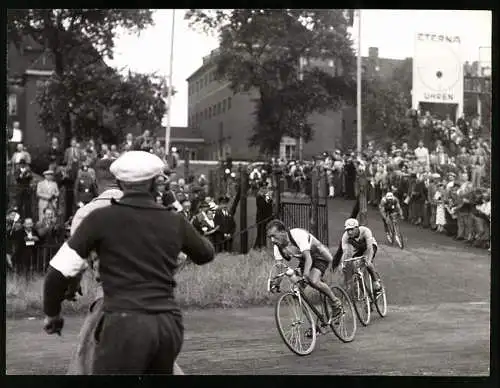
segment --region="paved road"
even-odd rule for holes
[[[490,256],[486,251],[469,247],[428,230],[403,224],[402,231],[408,239],[405,251],[384,245],[382,224],[371,210],[368,221],[379,241],[380,247],[376,262],[388,289],[389,313],[383,320],[377,316],[368,327],[358,327],[356,338],[352,343],[342,344],[331,334],[319,337],[317,349],[309,357],[297,357],[288,350],[279,338],[274,321],[272,308],[268,307],[232,310],[210,310],[188,311],[185,315],[186,336],[179,362],[188,374],[335,374],[354,375],[367,374],[400,375],[489,375],[490,335]],[[58,339],[40,334],[40,320],[7,320],[7,374],[45,374],[64,373],[82,318],[69,318],[64,336]],[[342,200],[330,201],[330,233],[336,241],[340,235],[343,221],[349,214],[354,203]]]

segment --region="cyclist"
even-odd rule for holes
[[[350,218],[345,221],[345,231],[342,237],[341,244],[342,253],[341,262],[350,257],[364,256],[366,267],[373,281],[373,288],[375,292],[380,291],[381,287],[380,282],[376,273],[373,263],[374,258],[378,249],[377,243],[370,229],[364,226],[360,226],[357,220],[358,219]]]
[[[387,192],[382,198],[379,207],[380,214],[381,214],[385,232],[389,241],[391,241],[392,237],[389,232],[388,225],[388,221],[390,221],[390,216],[395,213],[399,214],[402,219],[403,217],[403,212],[398,199],[392,192]]]
[[[328,248],[315,237],[306,230],[299,228],[295,228],[288,230],[280,220],[271,220],[267,226],[267,234],[274,246],[274,256],[276,260],[280,260],[284,259],[288,261],[295,259],[299,260],[299,268],[305,279],[312,287],[325,294],[331,298],[333,311],[332,319],[336,319],[341,312],[341,301],[334,294],[328,285],[324,283],[321,279],[326,270],[333,260],[332,255]]]

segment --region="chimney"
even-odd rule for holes
[[[379,54],[378,49],[378,47],[369,47],[369,58],[373,59],[377,59]]]

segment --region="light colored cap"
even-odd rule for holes
[[[115,176],[117,180],[131,183],[145,181],[153,178],[157,176],[162,175],[166,164],[157,156],[148,152],[142,151],[130,151],[123,154],[110,165],[110,172]]]
[[[52,170],[47,170],[43,172],[44,177],[46,175],[54,175],[54,171]]]
[[[359,227],[359,222],[354,218],[350,218],[345,221],[345,225],[344,226],[345,230],[352,229],[356,227]]]

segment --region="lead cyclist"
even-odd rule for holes
[[[280,220],[271,220],[267,226],[267,235],[273,244],[274,254],[275,261],[284,259],[288,261],[294,258],[299,260],[299,268],[303,276],[310,286],[327,295],[332,300],[332,319],[334,320],[341,314],[341,301],[335,295],[329,286],[321,280],[322,276],[333,261],[333,257],[328,248],[309,232],[300,228],[295,228],[288,230]]]

